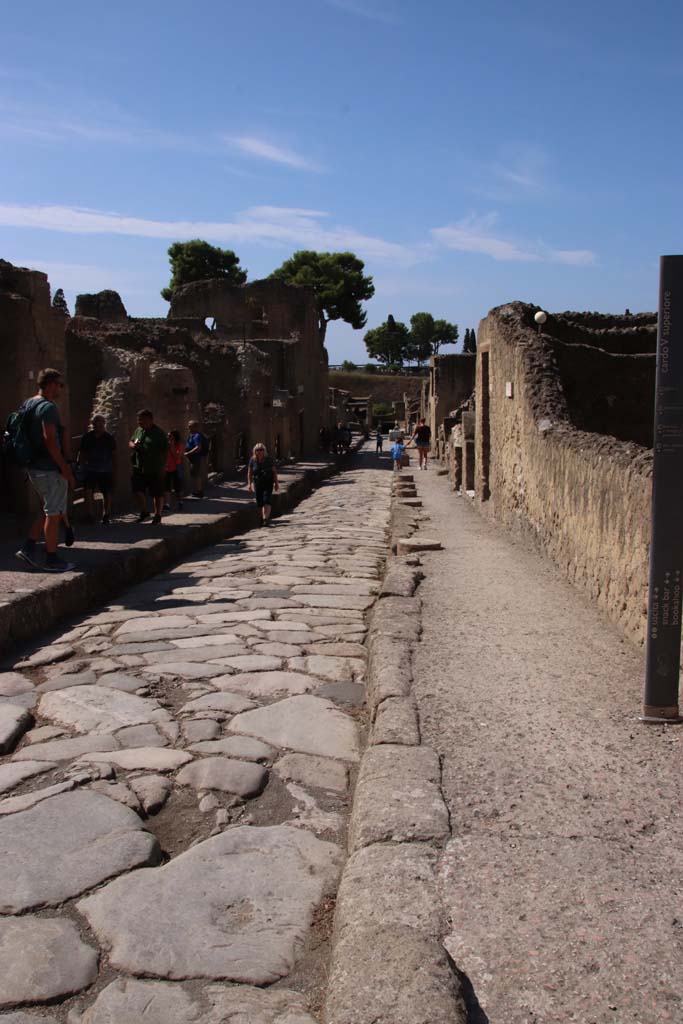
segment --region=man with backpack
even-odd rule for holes
[[[42,511],[33,523],[26,541],[16,553],[17,558],[37,568],[56,573],[74,571],[76,564],[63,561],[57,554],[60,523],[67,515],[68,491],[76,485],[73,473],[64,456],[63,435],[64,431],[56,401],[63,387],[62,375],[57,369],[47,368],[40,372],[37,379],[38,393],[26,401],[9,419],[5,439],[5,447],[10,460],[26,469],[29,481],[41,499]],[[37,558],[37,544],[42,535],[45,541],[45,558],[43,564]]]
[[[209,441],[199,428],[199,421],[191,420],[188,424],[189,435],[185,447],[185,454],[189,463],[192,488],[192,496],[196,498],[203,498],[207,459],[209,452]]]

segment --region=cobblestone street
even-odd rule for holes
[[[366,616],[376,599],[387,548],[391,475],[366,455],[350,470],[332,480],[268,529],[255,530],[211,547],[52,634],[51,642],[27,650],[21,660],[4,661],[0,686],[0,1021],[15,1024],[131,1024],[143,1018],[151,1024],[234,1021],[256,1024],[313,1024],[320,1011],[336,886],[345,857],[350,785],[359,762],[365,714]]]

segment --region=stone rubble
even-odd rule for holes
[[[288,976],[306,953],[314,917],[334,893],[344,859],[345,830],[350,808],[349,775],[359,761],[366,661],[366,614],[376,601],[387,545],[391,474],[365,467],[328,483],[266,530],[256,530],[213,546],[65,628],[53,643],[32,651],[0,672],[0,741],[7,748],[0,767],[0,973],[13,975],[0,986],[0,1024],[132,1024],[143,1018],[153,1023],[317,1024],[308,994],[261,988]]]

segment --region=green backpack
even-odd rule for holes
[[[11,413],[8,417],[2,441],[2,450],[4,458],[11,463],[19,467],[25,468],[31,465],[39,453],[30,435],[30,425],[33,420],[35,409],[39,403],[28,400],[17,410]]]

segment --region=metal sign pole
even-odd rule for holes
[[[641,721],[657,723],[682,722],[679,712],[679,685],[683,572],[683,256],[661,256],[656,375],[653,465],[653,485],[646,657],[646,670]]]

